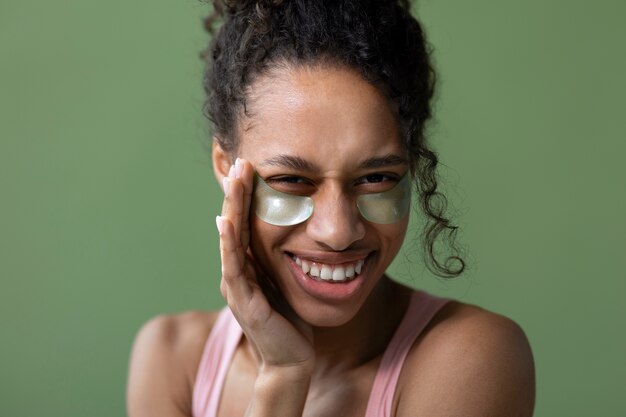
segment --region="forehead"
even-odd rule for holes
[[[396,154],[404,157],[404,149],[402,145],[393,108],[389,101],[377,88],[366,81],[357,72],[344,68],[306,67],[302,68],[281,67],[259,78],[251,87],[249,97],[248,116],[243,118],[240,128],[240,139],[239,155],[255,163],[278,154],[295,155],[312,161],[317,166],[328,168],[349,166],[348,160],[358,165],[360,161],[376,155]]]

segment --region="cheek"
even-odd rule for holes
[[[405,236],[408,228],[409,216],[406,216],[406,218],[397,223],[386,225],[378,225],[377,227],[379,236],[381,236],[381,240],[385,242],[387,245],[391,255],[395,256],[403,242]]]
[[[253,215],[250,220],[250,248],[257,262],[266,269],[270,266],[273,261],[273,253],[275,249],[279,247],[286,237],[290,228],[286,227],[274,226],[264,222],[257,217]],[[277,251],[274,255],[278,254]]]

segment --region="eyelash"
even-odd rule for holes
[[[365,183],[365,182],[361,180],[368,180],[367,184],[368,183],[371,184],[375,184],[382,183],[388,181],[397,181],[397,177],[395,176],[390,175],[382,173],[373,173],[375,174],[370,174],[365,176],[358,180],[357,179],[357,183]],[[372,181],[372,177],[376,177],[380,179],[377,181]]]
[[[285,176],[281,177],[275,177],[266,179],[265,181],[269,184],[275,183],[276,184],[297,184],[308,183],[309,181],[301,177],[295,176]]]
[[[362,185],[365,186],[369,185],[374,187],[378,184],[384,184],[390,182],[396,183],[399,179],[397,175],[393,175],[382,173],[374,173],[363,176],[356,180],[354,184],[358,186]],[[314,186],[311,180],[297,176],[281,176],[279,177],[272,177],[264,180],[269,184],[274,184],[278,186],[292,187],[295,186]]]

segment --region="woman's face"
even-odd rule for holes
[[[393,224],[375,224],[364,219],[357,208],[356,199],[360,194],[379,193],[391,189],[408,171],[407,154],[401,142],[397,125],[390,103],[379,91],[350,69],[307,67],[303,68],[282,68],[260,78],[252,85],[248,109],[250,114],[241,121],[238,156],[251,162],[258,175],[273,188],[285,193],[309,196],[314,200],[314,212],[305,222],[291,226],[275,226],[264,222],[251,212],[251,247],[256,260],[267,275],[278,287],[290,305],[301,318],[315,326],[338,326],[353,318],[374,289],[400,248],[407,228],[408,216]],[[337,281],[313,277],[316,268],[320,274],[336,274]],[[347,277],[352,269],[356,269],[353,277]]]

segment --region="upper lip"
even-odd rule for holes
[[[313,262],[329,264],[338,264],[355,262],[366,258],[373,251],[359,250],[353,250],[355,251],[337,252],[309,251],[287,251],[288,253],[296,256],[301,259]]]

